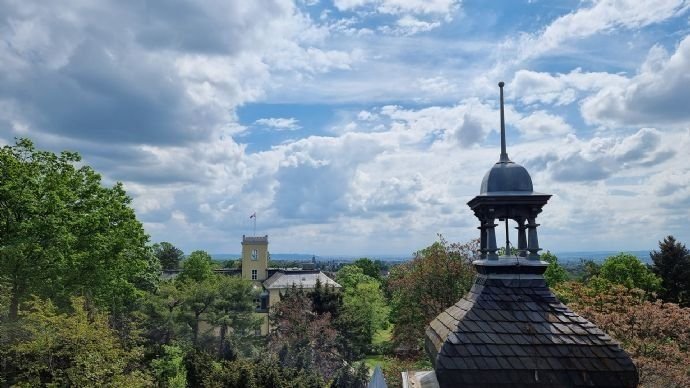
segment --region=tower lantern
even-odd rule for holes
[[[510,160],[506,148],[503,100],[503,82],[501,82],[501,153],[499,159],[483,178],[480,194],[467,203],[480,221],[480,260],[473,262],[477,274],[473,286],[462,299],[439,314],[426,328],[425,349],[434,367],[434,374],[440,387],[586,387],[636,387],[638,383],[637,371],[629,356],[606,333],[562,304],[550,290],[543,276],[548,264],[540,260],[536,218],[551,195],[534,192],[531,178],[526,169]],[[496,220],[506,221],[506,238],[508,220],[517,222],[518,238],[517,251],[513,254],[507,237],[505,255],[498,257],[496,241]]]

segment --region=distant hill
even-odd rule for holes
[[[351,255],[315,255],[317,260],[322,261],[336,260],[337,261],[353,261],[366,256],[372,260],[393,261],[405,261],[410,259],[412,255],[405,256],[399,255],[359,255],[355,256]],[[270,255],[272,260],[311,261],[314,254],[298,253],[271,253]],[[221,253],[217,254],[211,254],[212,258],[219,261],[234,259],[238,259],[241,255],[238,253]]]
[[[587,260],[592,260],[596,262],[603,262],[607,257],[619,254],[622,251],[566,251],[564,252],[553,252],[558,258],[559,262],[565,263],[566,262],[576,262],[582,259]],[[625,253],[629,253],[639,258],[643,263],[650,264],[652,263],[649,253],[649,250],[645,250],[641,251],[624,251]]]
[[[577,262],[582,259],[600,262],[609,257],[619,253],[622,251],[571,251],[555,252],[554,253],[562,263],[571,262]],[[316,255],[316,259],[320,261],[328,261],[332,260],[339,261],[353,261],[363,257],[367,257],[373,260],[392,261],[406,261],[411,259],[413,255],[360,255],[356,256],[348,255]],[[305,262],[311,261],[313,254],[299,253],[271,253],[271,260],[285,260]],[[640,251],[626,251],[636,256],[644,263],[651,264],[651,260],[649,254],[650,250],[644,250]],[[240,258],[240,253],[222,253],[211,255],[213,259],[220,261]]]

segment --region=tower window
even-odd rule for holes
[[[257,260],[258,258],[258,251],[257,249],[253,249],[251,253],[251,259],[253,260]]]
[[[252,270],[251,271],[251,279],[253,280],[257,280],[258,278],[258,270],[254,269]]]

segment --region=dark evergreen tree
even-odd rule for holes
[[[659,250],[650,253],[653,264],[652,271],[662,279],[662,290],[659,295],[664,301],[677,303],[684,307],[690,306],[690,253],[684,244],[679,242],[672,236],[668,236],[664,240],[659,242]]]
[[[161,242],[153,246],[155,256],[157,257],[161,265],[162,269],[166,270],[173,269],[178,269],[184,254],[182,250],[179,249],[172,244],[168,242]]]
[[[368,258],[361,258],[352,263],[356,266],[362,269],[364,274],[373,278],[380,281],[380,276],[381,266],[380,261],[373,261]]]
[[[337,371],[335,376],[330,385],[331,388],[364,388],[367,386],[369,378],[369,370],[363,361],[354,365],[346,364]]]

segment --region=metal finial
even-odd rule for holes
[[[506,147],[505,131],[504,108],[503,88],[505,84],[502,80],[498,85],[500,89],[500,113],[501,135],[501,152],[499,162],[502,163],[511,162],[507,154]]]

